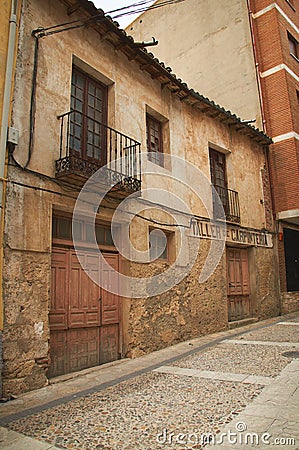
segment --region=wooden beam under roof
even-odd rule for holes
[[[77,2],[72,5],[73,6],[68,6],[67,9],[67,13],[69,16],[73,14],[75,12],[80,9],[81,6],[79,2]]]

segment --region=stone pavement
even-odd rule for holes
[[[52,380],[50,385],[36,391],[22,395],[17,399],[0,405],[0,449],[32,450],[59,448],[137,450],[211,448],[225,449],[272,448],[284,448],[299,449],[299,314],[291,314],[181,343],[133,360],[123,360]]]

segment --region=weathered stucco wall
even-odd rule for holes
[[[262,130],[262,123],[260,107],[257,89],[257,85],[246,0],[222,0],[220,9],[218,0],[190,0],[186,2],[165,6],[145,12],[126,28],[127,33],[132,35],[138,41],[151,41],[153,35],[160,43],[151,50],[158,58],[173,69],[174,73],[202,94],[214,100],[222,106],[232,111],[243,119],[257,119],[256,125]],[[155,3],[163,2],[159,0]]]
[[[127,356],[134,357],[189,339],[202,335],[222,330],[227,328],[227,310],[225,258],[223,258],[212,276],[207,282],[200,284],[198,279],[210,246],[210,241],[201,240],[200,251],[193,268],[186,278],[171,290],[158,296],[141,299],[132,299],[130,307]],[[157,270],[167,269],[168,264],[158,263],[150,265],[131,264],[131,271],[137,276],[153,276]],[[189,238],[189,245],[192,245],[193,238]]]
[[[276,249],[277,245],[277,241],[274,241],[274,247],[273,251],[263,248],[253,248],[250,250],[252,254],[249,257],[250,270],[252,293],[254,297],[253,303],[255,307],[255,316],[262,320],[270,317],[274,317],[281,314],[280,293],[279,281],[277,277],[278,269],[278,261]]]

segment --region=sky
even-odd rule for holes
[[[141,0],[93,0],[93,2],[97,8],[103,9],[105,13],[106,12],[120,8],[126,6],[133,5],[139,1]],[[121,28],[124,28],[132,22],[140,13],[136,14],[132,14],[122,17],[114,19],[119,23]],[[110,13],[109,15],[112,17],[117,14],[124,12],[128,12],[130,10],[126,10],[116,13]],[[154,0],[153,0],[146,4],[147,7],[154,3]],[[132,10],[134,9],[133,7]]]

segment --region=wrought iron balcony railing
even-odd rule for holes
[[[217,203],[214,199],[213,203],[214,209],[214,214],[215,218],[221,218],[225,219],[230,222],[240,223],[240,210],[238,192],[234,191],[222,186],[214,185],[214,187],[219,196],[220,200],[221,200],[224,211],[226,217],[223,217],[223,215],[217,206]]]
[[[75,184],[81,184],[100,168],[105,166],[105,180],[102,182],[107,185],[116,186],[121,189],[133,192],[141,190],[141,144],[135,140],[95,119],[75,110],[73,110],[58,116],[60,122],[60,155],[58,160],[56,160],[56,178],[72,179]]]

